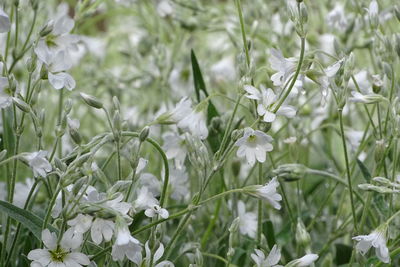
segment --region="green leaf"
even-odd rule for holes
[[[269,220],[267,220],[267,221],[263,223],[263,232],[267,240],[268,245],[271,250],[272,248],[276,243],[274,229],[272,222]]]
[[[191,58],[193,74],[193,78],[197,102],[201,102],[200,95],[200,91],[203,91],[205,96],[208,97],[209,95],[206,89],[206,87],[201,71],[200,67],[195,54],[193,50],[191,50]],[[210,133],[209,138],[208,136],[208,141],[211,147],[212,151],[216,152],[218,150],[220,142],[220,133],[216,132],[217,133]],[[219,114],[216,108],[210,100],[208,100],[207,115],[207,123],[210,124],[211,120],[215,117],[219,115]]]
[[[0,212],[5,213],[13,219],[19,222],[35,235],[35,237],[41,240],[41,233],[42,229],[43,221],[41,218],[34,214],[29,211],[25,210],[13,205],[8,202],[4,201],[0,201]],[[46,227],[52,232],[58,232],[58,230],[50,225]]]
[[[204,81],[197,59],[193,50],[191,50],[191,58],[194,82],[195,91],[196,95],[197,101],[200,102],[200,90],[201,90],[206,94],[204,95],[208,96],[208,93],[207,93]]]
[[[358,159],[356,159],[358,165],[363,175],[363,176],[368,183],[370,181],[372,176],[371,175],[369,171],[365,165]]]

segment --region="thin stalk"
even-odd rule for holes
[[[246,35],[245,29],[244,22],[241,5],[241,1],[240,0],[236,0],[236,5],[237,7],[240,24],[242,37],[244,47],[246,58],[246,63],[249,68],[250,66],[250,59],[248,47]]]
[[[261,199],[259,199],[258,202],[258,208],[257,227],[257,243],[260,248],[261,246],[262,226],[262,220],[263,212],[262,208],[263,204]],[[258,182],[259,185],[263,184],[262,183],[262,163],[259,163]]]
[[[358,231],[356,214],[354,201],[353,196],[353,190],[351,178],[349,162],[347,148],[344,132],[343,118],[342,109],[338,109],[339,117],[340,128],[342,141],[344,153],[346,169],[347,178],[349,190],[349,194],[350,198],[352,212],[354,225],[354,228],[356,232]]]

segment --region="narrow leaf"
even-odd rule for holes
[[[43,221],[41,218],[34,214],[29,211],[20,208],[8,202],[4,201],[0,201],[0,212],[5,213],[13,219],[17,221],[27,228],[30,231],[40,240],[41,240],[41,234]],[[50,225],[48,225],[49,230],[52,232],[58,232],[58,230]]]
[[[358,165],[363,175],[363,176],[368,183],[370,181],[372,176],[371,175],[369,171],[365,165],[358,159],[356,159]]]

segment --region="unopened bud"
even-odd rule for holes
[[[40,37],[44,37],[51,33],[53,30],[53,26],[52,22],[50,22],[48,23],[42,27],[42,30],[41,28],[39,35],[40,33]]]
[[[297,223],[296,228],[296,232],[295,236],[297,244],[305,248],[309,246],[311,242],[311,238],[309,234],[306,229],[305,225],[304,224],[300,218],[299,217]]]
[[[115,96],[113,96],[113,102],[114,110],[119,111],[120,111],[120,103],[117,97]]]
[[[14,97],[13,96],[12,100],[15,105],[22,111],[26,113],[29,113],[31,109],[30,108],[30,107],[26,102],[21,99]]]
[[[140,142],[144,142],[147,138],[149,136],[150,128],[147,126],[145,126],[142,130],[139,135],[139,138]]]
[[[65,170],[66,172],[67,166],[67,165],[58,158],[56,157],[55,156],[54,161],[56,168],[64,172]]]
[[[384,140],[377,140],[376,143],[375,147],[375,151],[374,155],[375,161],[379,165],[385,156],[386,145]]]
[[[85,103],[90,106],[97,109],[102,109],[103,107],[103,103],[99,100],[93,96],[84,93],[80,93],[81,96]]]
[[[243,136],[243,130],[241,129],[236,129],[232,131],[231,136],[232,141],[234,142]]]
[[[301,3],[300,6],[300,18],[301,22],[303,25],[307,23],[308,19],[308,14],[306,6],[304,3]]]
[[[72,191],[74,195],[77,195],[84,185],[87,184],[88,180],[88,178],[89,177],[85,176],[81,178],[76,181],[73,186]]]
[[[36,69],[37,65],[37,58],[36,56],[32,56],[27,59],[26,66],[29,73],[33,73]]]
[[[304,178],[308,168],[301,164],[285,164],[278,166],[279,167],[274,170],[273,169],[273,174],[279,178],[283,178],[284,180],[289,182],[294,181],[300,180],[300,179]]]

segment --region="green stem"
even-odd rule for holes
[[[353,196],[353,190],[351,178],[349,162],[347,148],[344,132],[343,118],[342,109],[338,109],[339,117],[340,128],[342,141],[344,154],[345,160],[347,179],[348,183],[351,206],[353,218],[354,226],[355,231],[357,231],[357,221]]]
[[[240,0],[236,0],[236,4],[238,12],[240,24],[242,37],[244,47],[246,58],[246,63],[249,68],[250,66],[250,58],[249,54],[247,41],[245,29],[244,22],[241,5],[241,1]]]
[[[258,202],[258,209],[257,228],[257,243],[260,248],[261,246],[262,226],[262,219],[263,213],[262,208],[263,204],[261,199],[259,199]],[[258,182],[259,185],[263,184],[262,183],[262,163],[259,163]]]

